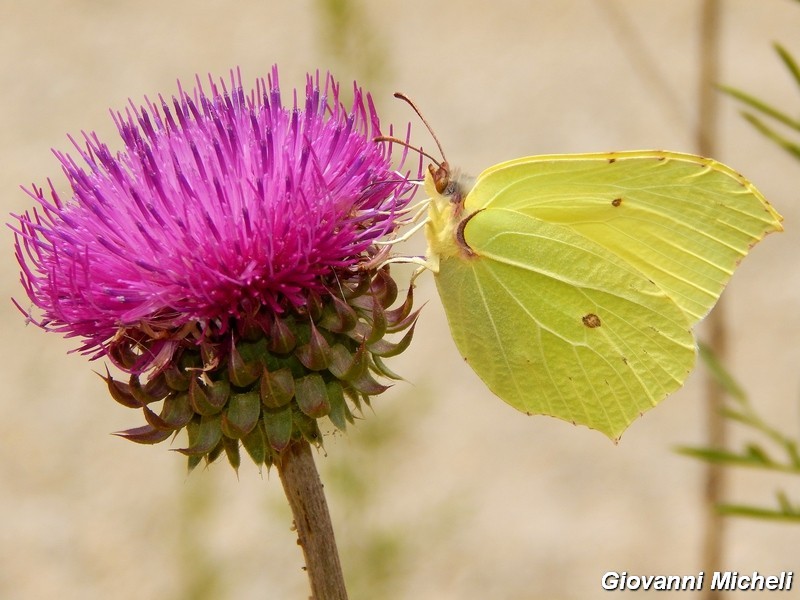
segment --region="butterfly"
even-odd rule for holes
[[[609,153],[531,156],[503,162],[484,170],[474,181],[454,176],[446,161],[430,167],[423,183],[430,200],[426,228],[428,247],[426,262],[434,276],[455,344],[468,364],[497,396],[524,413],[548,415],[593,428],[616,440],[634,419],[682,386],[695,364],[696,342],[692,329],[716,303],[735,268],[752,246],[770,232],[781,230],[781,217],[754,186],[740,174],[719,162],[694,155],[661,151],[630,151]]]

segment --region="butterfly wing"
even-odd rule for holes
[[[638,416],[680,386],[693,366],[695,353],[690,326],[682,311],[656,285],[599,245],[581,238],[562,226],[549,224],[511,210],[491,208],[481,211],[468,222],[463,233],[476,255],[467,260],[454,257],[442,258],[436,282],[457,347],[470,365],[496,395],[525,413],[549,415],[588,426],[615,438]]]
[[[622,258],[657,284],[687,313],[692,324],[703,318],[715,303],[739,262],[754,244],[770,232],[780,230],[780,217],[753,185],[733,170],[715,161],[691,155],[656,151],[603,154],[545,156],[524,158],[500,164],[484,172],[467,199],[466,212],[488,207],[507,208],[550,223],[561,224],[582,237],[595,241]]]
[[[495,394],[522,412],[549,415],[588,426],[616,439],[636,417],[682,385],[694,364],[695,344],[690,327],[712,307],[739,260],[768,231],[780,229],[779,217],[753,187],[725,166],[688,155],[653,152],[536,157],[503,163],[484,172],[468,194],[458,224],[449,227],[469,251],[438,256],[437,284],[455,341],[462,355]]]

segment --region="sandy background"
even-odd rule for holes
[[[385,122],[405,123],[411,115],[390,93],[401,89],[414,97],[436,129],[452,161],[475,173],[496,162],[527,154],[645,148],[694,150],[699,4],[698,0],[510,0],[443,2],[296,1],[0,1],[0,184],[5,212],[21,212],[31,204],[17,185],[62,178],[49,147],[68,148],[66,134],[90,129],[113,141],[109,107],[122,108],[129,97],[174,93],[176,77],[190,83],[195,73],[223,75],[239,64],[248,83],[278,62],[284,88],[302,83],[306,70],[332,69],[347,86],[355,78],[372,91]],[[649,574],[694,574],[699,570],[701,465],[672,452],[677,444],[703,443],[702,373],[694,374],[685,389],[633,425],[616,448],[599,434],[545,418],[526,418],[492,397],[458,358],[429,277],[424,277],[417,297],[428,302],[411,350],[390,364],[413,383],[398,385],[375,402],[375,412],[345,439],[329,438],[323,470],[353,598],[476,599],[583,599],[601,596],[600,576],[610,570]],[[2,230],[0,314],[5,341],[0,347],[0,599],[303,599],[307,586],[277,478],[244,464],[238,477],[222,462],[186,477],[183,460],[164,445],[140,448],[108,433],[141,424],[141,416],[114,403],[93,371],[103,368],[67,352],[73,344],[26,325],[8,298],[22,296],[9,230]],[[730,366],[766,416],[797,435],[800,350],[800,201],[800,168],[738,118],[734,102],[722,100],[717,157],[749,176],[785,216],[786,233],[768,238],[743,264],[726,292],[733,348]],[[722,80],[759,94],[797,115],[798,95],[769,44],[777,39],[800,58],[800,4],[788,0],[724,0]],[[726,568],[742,572],[794,570],[800,578],[800,528],[735,519],[728,532]],[[737,470],[731,483],[731,500],[772,503],[772,490],[781,485],[800,497],[799,482]]]

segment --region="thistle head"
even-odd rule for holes
[[[325,415],[340,428],[353,419],[353,409],[386,388],[374,376],[392,376],[380,358],[403,350],[411,334],[398,343],[387,342],[383,335],[412,328],[411,291],[399,308],[390,309],[398,291],[386,268],[378,268],[376,241],[391,239],[400,225],[415,187],[391,162],[391,146],[372,141],[382,131],[371,97],[356,87],[350,110],[341,103],[339,86],[332,77],[308,76],[304,102],[282,103],[276,68],[247,93],[237,72],[228,80],[180,91],[170,102],[162,98],[112,114],[124,146],[116,154],[93,134],[84,134],[83,146],[73,141],[78,158],[55,152],[72,189],[64,200],[50,182],[48,191],[34,186],[26,190],[39,206],[15,218],[16,250],[23,285],[33,307],[25,315],[42,328],[82,340],[78,350],[95,358],[106,357],[130,376],[126,382],[105,376],[112,396],[122,404],[143,410],[147,425],[120,433],[135,442],[156,443],[186,427],[190,465],[225,452],[236,467],[240,442],[257,463],[270,463],[293,437],[301,435],[319,444],[318,418]]]

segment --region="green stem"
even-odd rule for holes
[[[303,439],[293,441],[283,452],[277,468],[283,487],[294,517],[294,523],[298,537],[298,544],[302,547],[312,594],[312,600],[347,600],[347,594],[330,516],[321,481],[316,468],[309,443]]]

